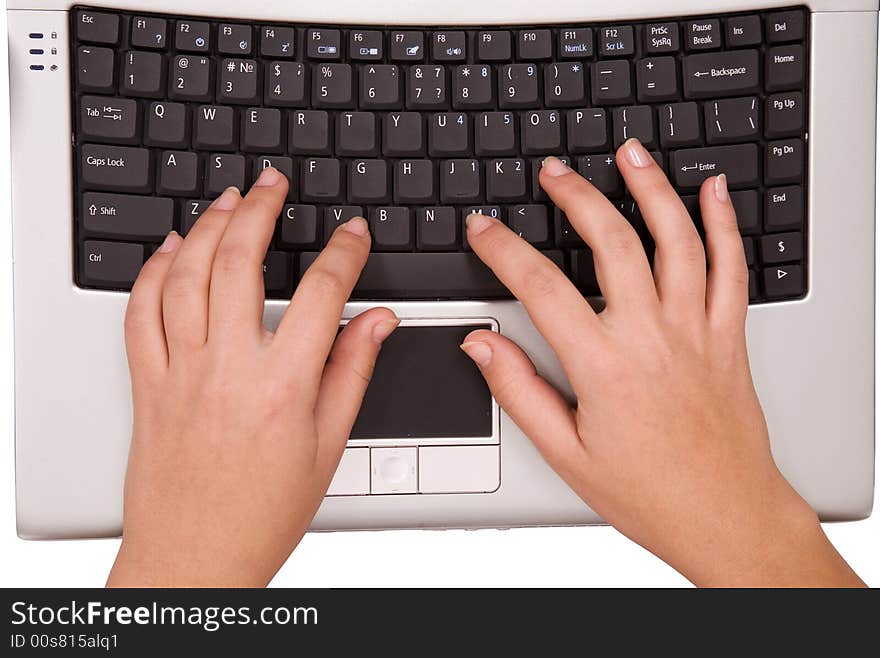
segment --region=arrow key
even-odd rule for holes
[[[763,273],[764,291],[767,297],[773,299],[802,297],[805,293],[805,286],[803,268],[799,265],[786,265],[765,269]]]
[[[761,253],[762,261],[766,264],[771,264],[798,261],[802,259],[803,255],[803,237],[801,233],[781,233],[783,234],[766,235],[761,238]]]

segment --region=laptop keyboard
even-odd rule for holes
[[[645,224],[616,167],[614,152],[627,138],[638,137],[668,174],[702,234],[697,191],[707,176],[727,173],[750,270],[750,298],[753,303],[798,299],[806,295],[806,137],[808,90],[808,13],[802,9],[611,24],[516,27],[349,27],[216,20],[78,8],[71,11],[75,169],[75,277],[79,287],[129,291],[142,264],[172,228],[185,235],[202,212],[228,185],[247,188],[265,166],[275,166],[292,182],[264,267],[267,298],[286,299],[336,227],[356,214],[368,218],[374,246],[353,299],[494,299],[511,295],[468,248],[463,222],[471,211],[498,217],[562,268],[585,295],[599,295],[590,251],[538,186],[538,171],[547,154],[561,157],[611,199],[640,234],[650,255],[654,250]]]

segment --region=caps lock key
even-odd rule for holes
[[[147,149],[139,148],[86,144],[81,147],[80,180],[82,187],[86,189],[125,192],[146,194],[151,192],[150,179],[150,154]]]

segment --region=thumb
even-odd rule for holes
[[[400,321],[390,309],[376,308],[363,313],[352,320],[338,336],[331,350],[324,369],[315,410],[316,421],[319,440],[318,458],[330,476],[334,472],[358,414],[383,342],[394,332]]]
[[[550,465],[557,471],[565,472],[582,453],[583,447],[578,434],[573,410],[558,391],[537,373],[535,366],[522,349],[510,340],[495,332],[484,330],[478,330],[468,335],[461,347],[478,366],[498,404],[533,442]]]

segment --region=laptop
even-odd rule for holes
[[[877,0],[756,0],[743,2],[696,0],[537,3],[520,0],[451,0],[438,4],[383,0],[340,0],[322,3],[138,0],[8,0],[12,134],[17,524],[20,537],[36,539],[119,536],[123,485],[131,427],[131,405],[123,339],[123,312],[137,271],[170,229],[185,234],[211,200],[230,184],[246,189],[265,166],[276,166],[293,183],[265,261],[265,324],[275,327],[299,279],[336,225],[357,214],[370,221],[374,247],[342,322],[377,304],[392,308],[403,323],[385,348],[338,470],[311,529],[468,528],[597,524],[603,522],[552,471],[516,425],[501,411],[458,344],[476,326],[500,332],[523,346],[549,382],[570,393],[561,366],[520,305],[467,247],[462,221],[473,210],[500,218],[559,265],[586,297],[602,304],[589,251],[536,183],[545,156],[561,156],[611,199],[648,240],[641,216],[617,172],[614,151],[628,137],[639,137],[665,169],[700,227],[696,190],[705,177],[724,171],[729,178],[750,270],[749,347],[753,374],[771,431],[773,454],[787,478],[826,522],[864,518],[871,513],[874,481],[874,281]]]

